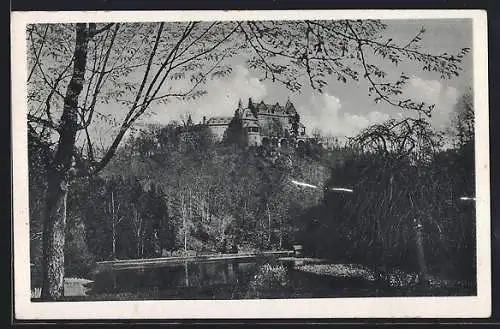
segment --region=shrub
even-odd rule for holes
[[[377,154],[363,154],[348,159],[345,166],[332,169],[331,176],[326,185],[354,187],[355,193],[347,194],[325,192],[323,203],[300,214],[301,234],[300,239],[308,253],[318,257],[327,258],[340,262],[357,263],[370,266],[397,267],[406,272],[417,272],[422,270],[418,262],[417,226],[415,220],[420,220],[426,267],[430,274],[456,279],[474,281],[475,275],[475,204],[467,204],[460,201],[459,196],[474,195],[474,185],[473,154],[466,155],[463,150],[450,150],[436,155],[432,162],[421,164],[417,167],[405,158],[398,158],[393,155]]]
[[[246,297],[247,298],[269,298],[284,297],[284,292],[289,285],[289,282],[286,268],[282,265],[277,265],[265,264],[259,269],[254,277],[250,282]]]
[[[39,299],[41,296],[41,289],[40,287],[36,287],[31,289],[31,298],[34,299]]]
[[[91,272],[95,264],[95,258],[88,248],[85,236],[85,228],[83,223],[79,217],[69,215],[68,218],[67,234],[65,244],[65,277],[72,276],[87,277]]]
[[[190,257],[198,255],[196,254],[198,253],[194,250],[187,250],[179,249],[177,250],[170,251],[166,251],[163,253],[163,257]]]

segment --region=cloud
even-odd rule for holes
[[[308,105],[299,106],[299,111],[301,114],[301,121],[305,124],[309,131],[316,128],[321,130],[324,133],[331,134],[337,136],[354,136],[363,129],[373,124],[382,122],[389,119],[389,115],[378,111],[372,111],[365,114],[353,114],[342,111],[342,104],[339,98],[327,93],[322,94],[312,94]]]
[[[221,79],[210,80],[205,87],[207,94],[195,100],[186,101],[172,100],[168,105],[157,105],[151,110],[156,114],[146,120],[165,124],[173,120],[179,120],[187,114],[191,114],[194,122],[200,122],[204,115],[208,118],[214,116],[232,116],[240,98],[245,104],[250,96],[256,101],[263,99],[271,102],[282,101],[287,93],[277,91],[251,74],[249,70],[241,65],[236,65],[229,76]],[[384,122],[392,117],[400,118],[409,114],[404,111],[397,113],[392,110],[386,112],[381,108],[363,113],[352,113],[346,112],[359,102],[355,99],[348,99],[349,103],[330,93],[314,93],[309,96],[303,95],[291,96],[301,116],[301,120],[306,126],[309,132],[316,127],[326,133],[338,136],[353,136],[372,124]],[[413,75],[406,86],[404,97],[409,97],[417,101],[423,101],[430,104],[437,104],[430,122],[439,129],[448,124],[450,115],[457,100],[458,94],[457,89],[436,80],[426,80]]]
[[[432,80],[426,80],[416,76],[412,76],[404,92],[405,95],[416,101],[422,101],[428,104],[435,104],[435,108],[432,113],[431,124],[437,129],[445,128],[449,123],[451,114],[458,99],[458,92],[456,88],[446,85],[444,81]]]
[[[204,88],[207,93],[201,97],[191,101],[173,100],[167,105],[156,105],[152,111],[157,114],[150,119],[153,121],[165,124],[173,120],[178,120],[183,116],[190,113],[194,122],[198,122],[202,120],[203,116],[209,117],[216,116],[232,116],[238,104],[239,99],[242,99],[244,105],[246,105],[249,97],[256,99],[264,98],[268,93],[266,86],[258,78],[251,76],[250,71],[241,65],[237,65],[229,76],[221,79],[209,80]]]

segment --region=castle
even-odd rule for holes
[[[247,146],[259,146],[263,144],[269,143],[282,146],[286,143],[296,144],[307,139],[305,127],[300,121],[300,117],[297,112],[292,102],[289,99],[283,107],[278,103],[273,105],[262,102],[255,103],[249,97],[248,104],[245,108],[240,100],[233,117],[212,117],[207,120],[203,118],[203,124],[209,128],[216,142],[222,141],[226,135],[229,126],[235,119],[239,121],[244,131]]]

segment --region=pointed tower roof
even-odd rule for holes
[[[295,114],[296,112],[296,110],[292,102],[291,103],[289,96],[288,98],[285,107],[285,112],[289,114]]]

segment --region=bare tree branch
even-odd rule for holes
[[[90,38],[92,38],[97,35],[101,33],[110,29],[116,23],[109,23],[107,24],[101,28],[97,30],[95,25],[94,23],[92,29],[90,32]]]
[[[35,64],[39,63],[39,59],[43,48],[45,44],[49,25],[47,25],[44,32],[42,39],[41,44],[37,52],[35,52],[35,63],[31,69],[27,79],[27,81],[28,83],[31,79],[32,75],[34,72],[37,65]],[[30,38],[33,50],[35,48],[34,45],[34,43],[32,35],[33,31],[31,29],[30,34]]]
[[[225,59],[225,55],[223,55],[220,60],[215,63],[211,68],[201,75],[199,79],[196,82],[190,89],[185,92],[173,93],[169,93],[159,96],[155,96],[147,101],[149,105],[151,102],[163,99],[170,97],[186,97],[186,96],[191,94],[201,83],[203,83],[204,79],[217,68],[220,63]]]
[[[53,130],[57,131],[60,129],[54,123],[42,118],[34,116],[34,115],[28,113],[28,121],[31,122],[37,123],[49,128],[53,129]]]
[[[113,47],[116,37],[118,31],[120,27],[120,24],[116,24],[110,41],[110,45],[109,45],[102,64],[102,68],[100,68],[100,73],[98,76],[95,86],[91,102],[89,108],[87,109],[89,113],[86,121],[83,121],[82,123],[84,127],[88,127],[91,123],[97,100],[99,94],[102,87],[102,83],[103,79],[106,74],[106,66],[110,56],[111,51]]]
[[[153,48],[152,52],[150,54],[144,75],[140,86],[137,92],[136,97],[131,108],[128,113],[123,122],[122,128],[127,124],[129,119],[133,114],[142,95],[143,90],[145,87],[151,68],[153,60],[156,54],[157,49],[159,44],[164,25],[164,23],[161,23],[158,29],[156,39]]]

